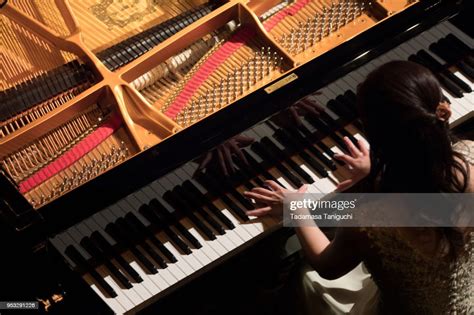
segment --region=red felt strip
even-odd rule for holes
[[[168,108],[164,114],[173,119],[177,116],[180,111],[184,108],[192,96],[214,71],[232,54],[241,47],[255,34],[255,30],[247,26],[242,28],[236,33],[225,43],[210,56],[199,68],[193,76],[187,83],[171,105]]]
[[[292,5],[279,12],[273,16],[264,23],[264,27],[266,31],[270,31],[287,16],[290,15],[294,15],[303,8],[311,1],[309,0],[299,0]]]
[[[114,133],[120,127],[122,123],[120,116],[118,114],[111,117],[110,119],[100,126],[90,134],[80,141],[69,150],[51,163],[42,168],[25,180],[19,184],[19,189],[21,193],[25,193],[31,190],[43,182],[47,180],[73,164],[100,144],[108,137]]]

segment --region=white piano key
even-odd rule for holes
[[[215,252],[210,245],[211,240],[206,241],[202,236],[200,231],[199,233],[196,228],[194,228],[195,224],[187,218],[183,218],[180,222],[188,231],[192,235],[198,240],[202,247],[197,249],[192,249],[193,255],[201,264],[201,266],[204,266],[211,262],[211,258],[216,256]]]
[[[109,208],[105,210],[100,213],[105,217],[108,222],[112,222],[116,219],[115,215],[121,215],[121,209],[118,207],[114,207],[112,212]],[[143,283],[150,292],[152,293],[158,289],[158,291],[161,287],[149,279],[149,274],[145,273],[146,278],[141,277],[144,281]],[[128,261],[134,261],[140,265],[138,258],[129,251],[125,251],[121,256]],[[140,245],[136,245],[135,249],[140,252],[151,262],[156,265],[156,264],[152,258],[148,256],[148,254],[144,251]],[[161,284],[165,281],[161,279]],[[103,233],[106,234],[108,233]]]
[[[162,289],[158,286],[155,283],[150,277],[152,275],[150,275],[143,270],[140,264],[132,257],[130,252],[125,252],[123,256],[123,257],[128,259],[129,262],[130,260],[130,266],[136,270],[136,271],[140,276],[143,280],[142,284],[147,290],[150,294],[151,295],[150,297],[155,295],[159,293]]]
[[[99,230],[102,231],[103,231],[102,236],[107,240],[110,245],[112,245],[116,244],[116,242],[109,234],[104,231],[107,224],[108,223],[109,223],[104,217],[102,214],[103,209],[101,212],[97,213],[92,216],[93,221],[99,226]]]
[[[176,257],[178,261],[172,265],[178,267],[181,272],[177,271],[173,274],[178,278],[183,278],[191,274],[195,271],[197,266],[193,266],[189,261],[189,255],[181,254],[175,247],[163,232],[156,235],[156,236],[171,253]],[[185,275],[182,277],[180,276]],[[194,262],[194,260],[191,261]]]
[[[161,291],[162,288],[166,287],[165,282],[159,273],[153,278],[141,268],[140,263],[138,263],[138,258],[134,257],[131,252],[126,251],[122,256],[125,259],[132,260],[131,265],[143,279],[143,285],[147,288],[149,292],[153,295]],[[112,212],[108,208],[106,211],[102,211],[101,214],[110,222],[114,221],[115,218]],[[135,246],[135,248],[143,254],[150,262],[154,262],[154,260],[146,254],[144,250],[141,249],[141,246]],[[115,208],[115,213],[121,214],[120,208]],[[139,266],[140,270],[135,269],[135,265]],[[137,259],[137,261],[134,260]]]
[[[128,290],[123,290],[108,273],[103,266],[101,266],[95,269],[98,273],[104,280],[107,283],[112,287],[117,294],[117,297],[115,297],[115,301],[116,300],[122,305],[124,309],[131,309],[143,301],[140,299],[132,301],[130,297],[134,294],[132,292],[128,292]]]
[[[455,35],[462,41],[470,47],[473,48],[474,46],[474,39],[468,35],[457,28],[456,26],[449,22],[446,22],[439,25],[439,31],[440,31],[445,35],[449,35],[447,34],[452,33]]]
[[[250,240],[255,236],[259,234],[260,233],[253,233],[253,229],[249,230],[245,228],[245,223],[241,223],[238,219],[232,212],[228,210],[226,206],[218,200],[217,199],[214,203],[218,209],[220,209],[223,214],[227,217],[228,217],[231,222],[235,225],[235,229],[237,234],[242,240],[242,244]]]
[[[107,268],[103,267],[99,271],[100,267],[96,269],[105,279],[106,274],[109,278],[107,281],[116,292],[119,296],[117,298],[124,307],[128,309],[143,302],[143,298],[139,296],[133,287],[130,289],[122,288],[120,284],[110,275],[106,272]],[[78,245],[78,247],[82,247],[79,243],[84,236],[88,236],[92,233],[85,224],[81,224],[74,227],[68,229],[68,233],[74,240]],[[111,261],[112,265],[114,263]],[[114,282],[114,285],[111,283]]]
[[[311,189],[312,190],[308,189],[308,193],[314,190],[314,193],[328,193],[333,191],[337,187],[336,186],[329,178],[325,178],[321,177],[314,172],[312,171],[311,167],[307,165],[304,161],[301,160],[301,166],[315,181],[314,183],[310,185]]]
[[[189,225],[190,229],[188,229],[191,233],[191,229],[193,230],[194,234],[197,233],[199,237],[198,240],[204,246],[200,250],[205,253],[206,256],[211,260],[217,259],[219,256],[217,253],[223,250],[222,246],[218,240],[206,240],[201,236],[201,232],[197,229],[196,225],[190,219],[186,219],[185,222],[181,221],[184,225],[185,223]],[[166,178],[170,184],[174,187],[181,183],[181,179],[174,174],[169,174]],[[209,223],[200,216],[198,212],[194,212],[197,218],[206,226],[210,229],[213,230]],[[217,239],[217,233],[213,233],[216,235]]]
[[[124,307],[116,297],[111,297],[107,294],[102,291],[96,283],[94,278],[87,273],[82,276],[87,283],[111,309],[115,312],[122,313],[126,310]],[[74,240],[66,233],[63,233],[56,238],[56,242],[61,242],[65,245],[62,247],[66,248],[68,245],[72,245],[87,259],[89,256],[84,250],[75,244]]]
[[[151,297],[151,293],[144,287],[142,283],[137,283],[132,280],[125,270],[123,270],[121,266],[117,264],[115,264],[118,269],[122,271],[123,274],[127,276],[127,278],[131,281],[132,285],[133,286],[131,290],[133,290],[138,297],[143,301],[144,301]],[[105,237],[106,232],[101,232],[99,227],[95,221],[93,220],[86,220],[85,223],[91,231],[99,231],[99,233]],[[132,254],[128,254],[129,257]],[[126,258],[125,261],[129,261]],[[131,297],[132,299],[135,297]]]
[[[168,264],[166,268],[158,268],[158,276],[151,276],[156,283],[160,288],[167,287],[177,282],[177,279],[173,275],[169,269],[170,264]],[[121,208],[121,214],[122,218],[128,212],[133,210],[129,208],[130,206],[125,200],[121,200],[121,203],[116,204],[120,210]],[[164,259],[165,257],[158,249],[153,246],[152,242],[148,240],[144,240],[141,242],[146,242],[158,255]],[[150,261],[155,262],[150,256]],[[117,209],[117,214],[119,211]]]
[[[102,292],[94,282],[94,279],[88,274],[87,274],[83,276],[83,278],[86,282],[92,289],[110,308],[113,312],[115,314],[124,314],[127,310],[114,298],[109,297],[103,294]]]
[[[259,224],[251,224],[247,222],[246,221],[243,225],[244,227],[250,234],[255,235],[256,235],[261,232]],[[239,205],[241,209],[245,211],[245,208],[238,203],[234,198],[229,195],[231,194],[227,194],[227,198],[228,196],[238,207]],[[186,166],[182,168],[187,172],[190,172],[189,167],[186,167]]]

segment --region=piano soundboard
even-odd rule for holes
[[[208,122],[259,93],[270,96],[298,81],[297,72],[341,47],[348,48],[363,35],[379,25],[424,5],[422,12],[430,7],[425,1],[401,0],[321,0],[267,1],[237,0],[208,2],[196,0],[162,1],[69,0],[33,1],[9,0],[0,5],[2,75],[0,79],[0,172],[12,187],[0,207],[3,217],[6,211],[21,216],[11,200],[20,200],[48,222],[48,210],[107,175],[109,179],[148,153],[155,156],[188,131],[197,131]],[[355,105],[356,87],[370,71],[391,60],[410,60],[426,66],[437,76],[452,107],[451,127],[456,127],[474,116],[474,39],[446,19],[372,56],[369,49],[353,58],[346,71],[298,98],[300,102],[319,104],[324,110],[319,117],[301,117],[301,125],[280,125],[282,113],[270,116],[240,133],[256,140],[242,151],[249,165],[234,158],[235,174],[225,178],[213,168],[197,172],[197,160],[188,161],[126,194],[114,196],[114,200],[85,218],[57,229],[50,221],[53,232],[36,242],[58,253],[71,271],[79,276],[103,303],[101,311],[118,314],[137,313],[231,257],[281,228],[281,222],[271,217],[255,219],[244,213],[256,206],[241,194],[271,178],[290,190],[309,183],[309,192],[328,193],[349,176],[347,169],[332,156],[346,150],[342,137],[348,136],[352,141],[365,138]],[[271,104],[251,103],[265,111]],[[192,139],[207,145],[197,132]],[[146,167],[168,169],[167,165],[150,165]],[[402,32],[418,30],[415,24]],[[175,148],[177,156],[187,148]],[[234,117],[235,124],[246,117]]]

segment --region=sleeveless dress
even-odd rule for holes
[[[474,314],[474,233],[470,233],[470,239],[465,245],[463,254],[453,261],[427,257],[420,253],[399,235],[399,230],[392,228],[373,228],[365,230],[376,254],[369,258],[351,272],[338,279],[331,281],[321,278],[316,271],[305,269],[303,279],[303,293],[306,297],[307,306],[304,314],[411,314],[448,315]],[[462,153],[470,164],[474,165],[474,141],[463,141],[455,144],[454,149],[458,152]]]

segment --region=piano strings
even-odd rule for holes
[[[52,9],[50,4],[38,8],[35,3],[15,0],[9,5],[23,11],[30,18],[40,20],[53,31],[65,38],[74,30],[75,22],[81,27],[84,40],[83,50],[90,49],[95,56],[78,56],[57,49],[50,43],[7,16],[1,16],[2,35],[5,39],[6,71],[10,81],[2,83],[0,118],[1,145],[7,149],[2,157],[2,165],[18,185],[19,189],[36,208],[47,203],[124,160],[160,141],[182,128],[186,128],[280,77],[289,70],[363,31],[394,12],[389,10],[390,3],[344,0],[335,2],[302,0],[276,2],[265,4],[232,2],[226,3],[181,0],[167,6],[159,1],[136,7],[131,15],[119,14],[119,7],[127,4],[108,0],[65,3]],[[180,31],[204,18],[208,20],[199,37],[184,44]],[[93,121],[78,126],[79,117],[96,103],[103,112]],[[155,65],[145,72],[136,61],[138,57]],[[156,47],[164,44],[166,56],[162,61]],[[252,6],[262,5],[258,18],[251,13]],[[93,168],[98,161],[108,161],[105,168]],[[39,59],[32,58],[28,52],[38,53]],[[120,83],[120,90],[116,92],[116,78]],[[20,52],[17,57],[12,53],[18,48]],[[160,62],[150,62],[152,56]],[[103,64],[110,72],[100,69]],[[88,169],[87,176],[80,176]]]
[[[19,150],[5,157],[1,163],[18,185],[19,191],[23,193],[34,206],[39,206],[72,189],[98,175],[122,161],[129,156],[129,149],[130,145],[121,123],[121,118],[116,114],[106,114],[98,106],[94,106],[64,124],[33,141]]]

